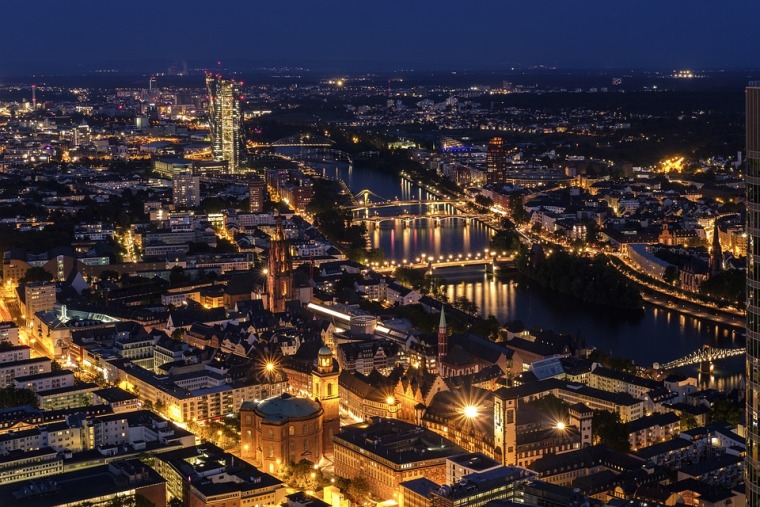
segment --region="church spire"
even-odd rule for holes
[[[438,331],[438,345],[437,366],[439,375],[443,376],[443,361],[447,354],[448,336],[444,308],[442,305]]]

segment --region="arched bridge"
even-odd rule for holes
[[[705,363],[710,363],[717,360],[742,355],[746,352],[746,348],[717,348],[706,345],[694,351],[688,355],[665,364],[659,365],[660,369],[667,370],[689,365]]]
[[[417,220],[434,220],[437,226],[443,219],[455,219],[464,220],[468,222],[474,219],[481,218],[482,215],[476,214],[431,213],[433,214],[404,214],[392,216],[383,216],[377,215],[369,217],[353,217],[352,223],[360,224],[361,223],[369,223],[376,225],[386,221],[402,221],[407,224]]]

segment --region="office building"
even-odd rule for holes
[[[214,161],[227,161],[230,172],[236,172],[246,160],[246,151],[243,130],[240,100],[242,83],[222,78],[221,75],[208,73],[206,79],[208,98],[208,109],[212,154]]]
[[[199,446],[190,447],[157,455],[154,464],[156,472],[165,479],[168,496],[182,505],[196,507],[264,507],[281,505],[286,493],[285,487],[281,481],[209,443]]]
[[[176,209],[191,209],[197,207],[200,203],[200,178],[189,172],[181,172],[173,175],[173,202]]]
[[[49,282],[37,282],[24,285],[24,299],[22,303],[22,309],[27,321],[31,321],[37,312],[53,310],[56,300],[56,287],[55,283]]]
[[[487,173],[486,180],[487,184],[502,184],[506,183],[507,152],[505,147],[503,138],[499,137],[494,137],[489,142],[487,147],[486,162]]]
[[[334,439],[334,457],[335,475],[346,478],[365,477],[369,483],[371,494],[383,499],[390,499],[399,494],[401,482],[423,477],[441,485],[446,479],[446,459],[452,456],[464,454],[464,450],[449,440],[419,426],[392,419],[373,418],[370,422],[361,423],[343,427]]]
[[[757,256],[760,255],[760,81],[751,82],[746,91],[746,164],[747,214],[748,219],[747,230],[749,239],[747,277],[747,349],[746,369],[747,375],[746,440],[746,495],[747,505],[760,505],[760,430],[758,423],[760,412],[760,263]]]
[[[0,505],[8,506],[15,505],[26,505],[32,507],[44,507],[86,505],[166,505],[166,481],[153,470],[136,459],[122,461],[116,461],[100,466],[73,471],[51,477],[39,477],[19,483],[8,484],[0,487]]]
[[[266,184],[263,179],[257,177],[248,182],[249,196],[249,213],[260,213],[264,211],[264,204],[266,192]]]

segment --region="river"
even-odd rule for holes
[[[721,347],[744,346],[743,330],[710,323],[646,303],[642,313],[634,316],[586,304],[572,298],[554,293],[515,273],[493,277],[476,268],[439,270],[440,275],[447,280],[447,293],[450,299],[462,295],[475,302],[483,315],[495,315],[500,322],[520,320],[527,326],[580,335],[586,342],[608,353],[632,359],[639,365],[650,366],[655,362],[667,362],[686,355],[705,344]],[[430,220],[419,220],[407,225],[399,221],[385,221],[371,230],[369,236],[371,246],[381,248],[389,259],[400,261],[414,259],[423,255],[445,256],[481,252],[488,247],[491,232],[481,224],[467,224],[460,220],[444,219],[438,227]],[[395,175],[331,163],[312,163],[323,175],[343,179],[354,194],[366,188],[385,198],[407,200],[434,198],[423,189]],[[703,384],[723,390],[737,387],[743,376],[744,362],[743,355],[718,362],[711,378],[702,378]],[[399,211],[380,208],[370,214],[385,215]],[[421,211],[414,206],[406,206],[404,212],[415,213]],[[685,373],[696,374],[696,367],[683,369]]]

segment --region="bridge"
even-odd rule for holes
[[[299,134],[280,139],[271,143],[270,147],[330,147],[336,143],[328,138],[320,136],[308,134]]]
[[[745,354],[746,348],[717,348],[707,345],[694,351],[688,355],[670,362],[663,365],[654,365],[656,369],[668,370],[684,366],[707,363],[708,364],[718,360]]]
[[[404,267],[416,269],[423,269],[427,268],[429,272],[438,269],[461,267],[476,266],[481,265],[486,267],[490,266],[494,272],[498,270],[497,263],[510,262],[514,261],[512,257],[492,256],[482,255],[479,252],[475,257],[471,257],[469,253],[467,259],[460,254],[456,259],[452,256],[436,260],[426,260],[418,258],[411,262],[405,261],[397,264],[394,262],[390,263],[386,262],[381,265],[372,266],[373,270],[379,273],[386,273],[391,274],[398,267]]]
[[[453,206],[466,204],[461,201],[433,200],[388,200],[390,201],[378,202],[372,202],[346,207],[343,208],[355,212],[373,209],[395,207],[426,205],[431,206],[440,206],[449,205]]]
[[[378,215],[369,217],[356,217],[352,218],[352,224],[366,223],[375,226],[386,221],[403,221],[405,226],[410,225],[413,221],[424,220],[434,220],[436,226],[440,225],[441,221],[447,219],[452,219],[465,220],[467,224],[471,221],[483,217],[479,214],[464,214],[444,213],[414,214],[405,213],[400,215],[388,216],[382,216]]]

